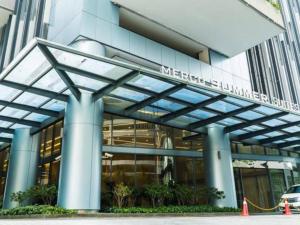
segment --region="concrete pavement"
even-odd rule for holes
[[[247,217],[235,216],[201,217],[131,217],[109,218],[72,218],[50,219],[26,219],[0,220],[0,225],[70,225],[136,225],[286,225],[300,225],[300,215],[285,216],[283,215],[260,215],[258,216],[251,216]]]

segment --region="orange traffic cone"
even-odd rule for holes
[[[285,208],[284,215],[291,215],[292,214],[288,204],[288,200],[286,198],[285,200]]]
[[[244,216],[249,216],[248,207],[246,199],[246,197],[244,197],[243,203],[243,207],[241,215]]]

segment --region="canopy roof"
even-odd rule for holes
[[[225,130],[234,140],[252,142],[280,148],[288,148],[300,146],[300,114],[281,109],[274,106],[227,93],[211,88],[203,87],[174,78],[169,77],[159,72],[103,57],[87,54],[68,47],[56,44],[37,38],[27,45],[15,59],[0,75],[0,142],[11,142],[13,135],[14,129],[24,127],[31,127],[34,133],[62,115],[69,95],[79,98],[82,91],[92,92],[95,100],[104,99],[106,112],[188,130],[197,133],[202,132],[204,126],[215,123],[225,127]]]

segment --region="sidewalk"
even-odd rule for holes
[[[259,216],[251,216],[247,217],[235,216],[201,217],[137,217],[107,218],[72,218],[50,219],[30,219],[26,220],[22,219],[6,220],[0,220],[0,225],[70,225],[136,225],[285,225],[300,225],[300,215],[285,216],[283,215],[261,215]]]

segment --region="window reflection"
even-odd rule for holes
[[[0,152],[0,195],[3,195],[4,193],[5,186],[7,173],[9,157],[9,154],[10,148],[8,147],[6,148]]]

